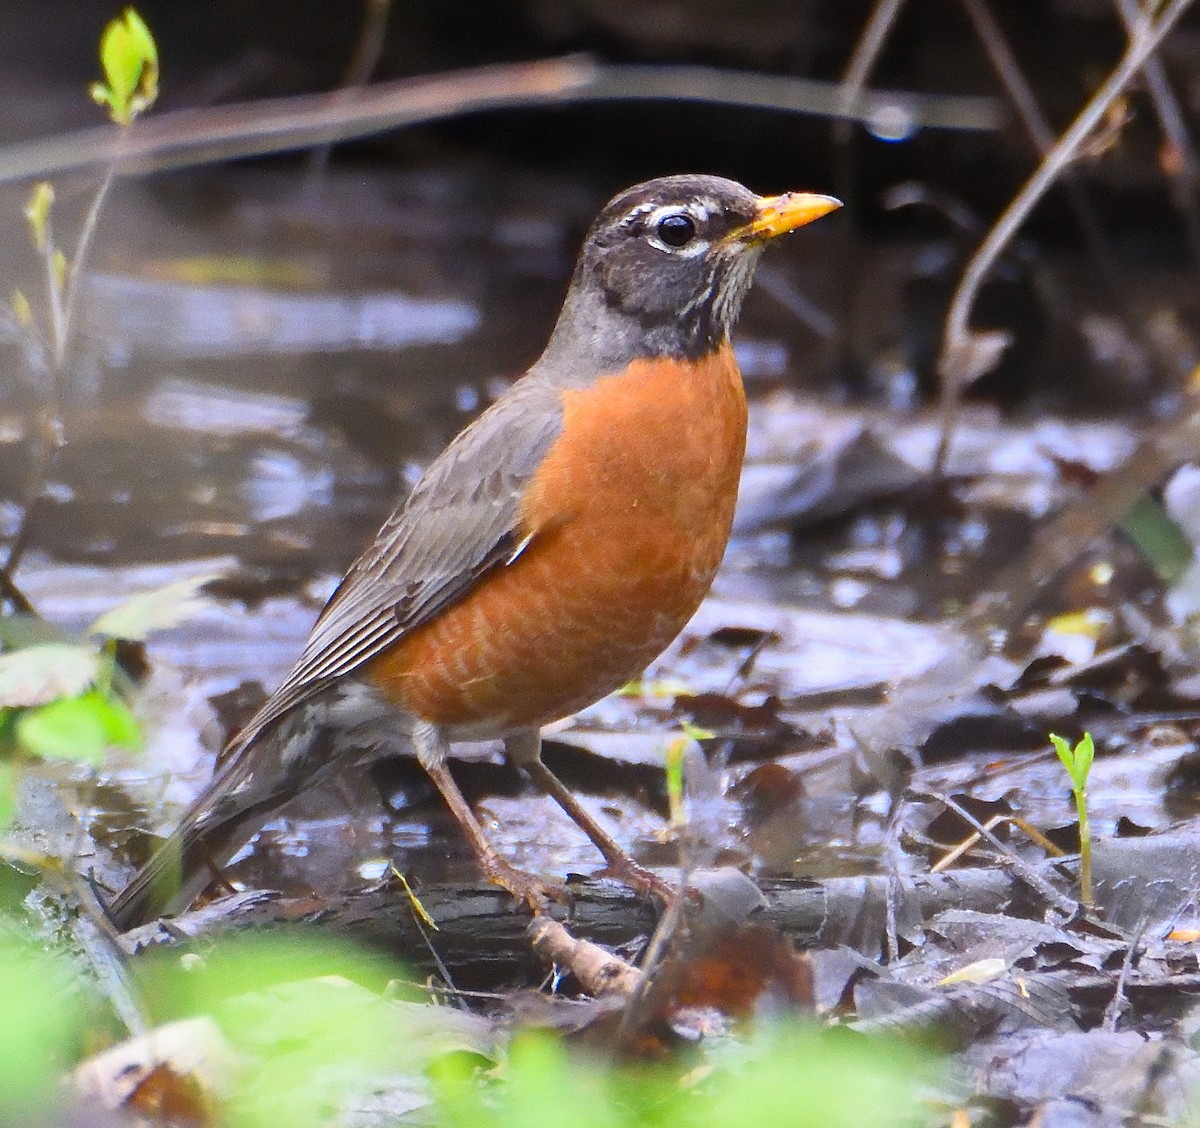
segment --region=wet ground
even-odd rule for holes
[[[135,768],[147,826],[170,825],[177,804],[209,770],[209,757],[238,708],[217,715],[211,699],[245,690],[242,711],[283,676],[341,571],[441,445],[535,356],[551,321],[577,242],[595,203],[586,186],[488,173],[486,194],[474,175],[327,176],[307,183],[290,172],[246,170],[211,183],[147,182],[117,192],[86,296],[66,447],[37,510],[21,583],[41,612],[64,629],[80,628],[122,596],[196,574],[214,575],[212,607],[152,643],[153,677],[169,686],[145,701],[150,746]],[[737,348],[753,401],[749,455],[735,539],[712,596],[682,641],[648,673],[651,693],[608,700],[562,726],[554,741],[600,754],[571,762],[576,784],[604,796],[625,840],[654,856],[665,826],[641,771],[623,781],[625,765],[655,768],[681,716],[719,732],[707,747],[727,790],[762,760],[796,767],[805,798],[796,841],[771,848],[797,874],[873,862],[887,805],[856,796],[837,748],[847,722],[882,705],[885,688],[921,678],[958,650],[968,656],[987,641],[954,621],[1025,544],[1036,521],[1076,495],[1081,481],[1113,469],[1135,447],[1137,421],[1042,414],[1037,403],[1008,419],[983,404],[965,421],[950,469],[952,492],[931,499],[926,490],[939,420],[928,408],[842,403],[833,375],[845,334],[828,263],[845,232],[813,229],[772,255],[747,310]],[[399,771],[400,809],[363,818],[362,798],[268,833],[237,874],[252,884],[342,880],[358,860],[392,856],[424,882],[452,877],[463,850],[420,784]],[[1073,723],[1067,688],[1043,719],[950,737],[937,785],[1022,792],[1030,821],[1051,826],[1071,818],[1058,767],[1033,730]],[[463,781],[485,800],[498,840],[522,865],[589,872],[596,861],[571,826],[495,768]],[[1048,592],[1037,612],[1091,611],[1096,621],[1062,643],[1073,655],[1126,638],[1121,605],[1155,598],[1152,570],[1125,542],[1101,547],[1105,570],[1078,566],[1072,589]],[[1160,754],[1099,763],[1121,786],[1094,789],[1094,819],[1105,830],[1122,815],[1147,828],[1169,822],[1160,777],[1190,740],[1182,729]],[[906,326],[901,319],[858,336],[877,369],[904,359]],[[916,243],[859,249],[898,282],[932,249]],[[7,415],[9,495],[16,498],[25,421],[18,398]],[[1009,645],[1013,676],[1038,647],[1054,652],[1037,619]],[[893,398],[919,378],[911,368],[889,374]],[[728,812],[733,840],[748,832],[735,803]],[[180,725],[175,692],[193,702],[188,721]]]
[[[1180,847],[1156,862],[1187,887],[1200,697],[1188,586],[1179,580],[1178,528],[1152,514],[1135,527],[1120,508],[1042,584],[1035,532],[1120,465],[1186,401],[1107,315],[1046,331],[1036,365],[1076,364],[1075,377],[968,409],[942,486],[930,484],[939,416],[922,398],[922,335],[932,324],[912,289],[945,245],[936,238],[875,242],[831,223],[774,248],[747,308],[737,344],[752,402],[749,452],[734,542],[712,594],[678,643],[627,693],[604,701],[551,731],[546,759],[647,866],[736,864],[766,883],[775,878],[906,880],[923,873],[983,823],[1003,840],[968,842],[951,864],[966,871],[1046,866],[1047,844],[1028,835],[1031,826],[1071,854],[1075,806],[1046,734],[1093,731],[1100,749],[1090,785],[1092,833],[1101,840],[1171,831]],[[79,786],[100,883],[116,885],[207,778],[216,748],[288,669],[337,578],[433,454],[538,353],[556,310],[579,238],[602,196],[589,184],[494,169],[368,177],[344,170],[307,183],[293,170],[247,169],[121,186],[107,215],[84,305],[65,449],[35,510],[30,549],[16,579],[42,615],[69,632],[125,597],[190,576],[213,576],[204,610],[150,640],[150,674],[137,700],[147,745]],[[473,882],[478,877],[458,833],[413,762],[396,761],[302,799],[229,868],[233,883],[335,902],[371,889],[391,860],[417,891]],[[502,764],[497,747],[469,747],[458,775],[502,852],[518,865],[557,875],[597,873],[600,859],[574,826]],[[817,950],[909,957],[913,982],[988,946],[972,933],[918,933],[888,917],[867,942],[831,927]],[[17,527],[28,399],[14,386],[0,418],[0,480],[8,528]],[[670,824],[663,771],[664,752],[688,720],[711,733],[690,762],[689,834]],[[1139,273],[1151,323],[1188,347],[1188,298],[1173,267]],[[873,320],[849,310],[832,264],[849,239],[878,306]],[[1198,912],[1191,895],[1133,917],[1158,945]],[[1025,953],[1042,970],[1067,937],[1061,911],[1052,934],[1009,938],[995,950]],[[1078,958],[1091,968],[1120,966],[1120,938],[1101,953],[1083,943]],[[825,970],[823,1003],[845,1005],[850,973]],[[1070,252],[1040,268],[1062,279],[1087,273]],[[1148,550],[1146,528],[1175,530],[1171,552]],[[1086,389],[1110,375],[1111,408],[1099,411]],[[1172,495],[1180,526],[1193,512],[1187,480]],[[860,1015],[891,1012],[868,987]]]

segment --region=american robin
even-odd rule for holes
[[[540,359],[441,453],[348,573],[318,618],[296,667],[221,755],[212,781],[162,848],[113,901],[111,915],[122,929],[188,903],[273,814],[303,787],[340,764],[362,718],[385,708],[440,791],[488,878],[536,910],[550,887],[499,858],[449,772],[446,759],[455,741],[503,738],[507,756],[563,807],[599,848],[613,873],[639,888],[660,889],[663,883],[636,864],[540,760],[540,728],[600,699],[637,675],[676,637],[707,593],[728,541],[744,452],[747,408],[730,338],[764,243],[840,207],[831,197],[802,193],[760,198],[735,181],[686,174],[651,180],[619,193],[600,213],[586,238],[556,326]]]

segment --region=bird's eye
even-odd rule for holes
[[[660,220],[656,226],[656,233],[660,241],[667,246],[673,248],[681,248],[687,245],[695,236],[697,230],[694,222],[688,215],[676,213],[666,216]]]

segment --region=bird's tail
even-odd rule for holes
[[[408,748],[409,719],[385,706],[368,686],[347,678],[281,710],[272,698],[223,751],[211,783],[187,810],[177,828],[108,907],[113,922],[121,932],[188,906],[230,860],[290,799],[321,777],[348,761]]]
[[[238,739],[226,749],[214,778],[187,810],[178,826],[107,908],[115,926],[122,932],[164,914],[187,907],[240,848],[248,842],[311,773],[302,773],[299,781],[280,771],[280,754],[265,755],[266,745],[279,743],[276,735],[257,732]]]

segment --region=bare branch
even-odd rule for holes
[[[1141,70],[1165,139],[1179,163],[1176,171],[1171,177],[1173,202],[1184,218],[1193,260],[1200,264],[1200,210],[1197,205],[1196,190],[1200,180],[1200,164],[1179,104],[1160,59],[1150,56]],[[1131,37],[1135,34],[1139,14],[1135,0],[1114,0],[1127,33]]]
[[[846,140],[848,126],[856,108],[860,105],[864,88],[880,52],[905,0],[878,0],[870,18],[859,39],[843,77],[839,93],[839,115],[838,141]]]
[[[945,464],[964,387],[994,367],[1008,342],[1005,333],[972,331],[968,322],[979,289],[998,257],[1041,198],[1074,159],[1110,107],[1190,5],[1191,0],[1169,0],[1156,19],[1139,22],[1137,32],[1132,36],[1119,63],[999,218],[971,260],[959,284],[948,312],[938,366],[942,384],[943,429],[933,468],[934,475],[940,476]]]
[[[840,114],[840,84],[692,66],[600,66],[581,56],[530,63],[506,64],[373,84],[344,97],[342,92],[266,100],[210,109],[162,113],[140,122],[126,139],[113,127],[99,127],[0,149],[0,184],[119,162],[119,173],[125,175],[305,148],[484,110],[603,101],[678,100],[828,116]],[[1002,118],[993,98],[872,91],[864,95],[850,116],[870,121],[881,108],[901,104],[916,127],[973,130],[998,130]]]

